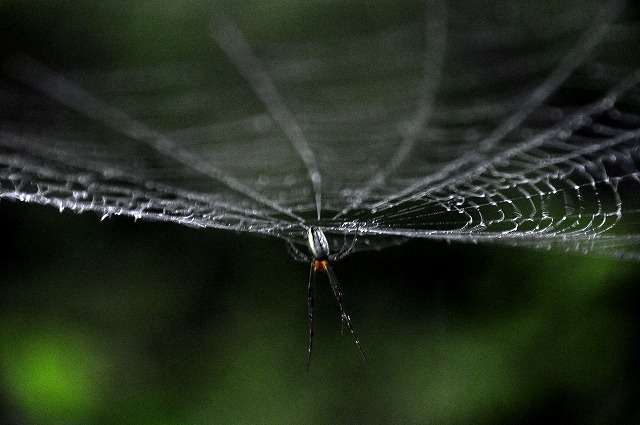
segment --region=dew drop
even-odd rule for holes
[[[257,185],[261,187],[267,186],[270,182],[270,178],[267,175],[263,174],[259,176],[257,181]]]

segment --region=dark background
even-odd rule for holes
[[[307,266],[291,260],[281,240],[214,230],[192,229],[172,224],[140,222],[118,217],[102,221],[96,214],[61,213],[51,208],[2,200],[0,204],[0,238],[5,253],[0,257],[0,407],[3,423],[30,424],[80,423],[85,424],[334,423],[540,423],[554,419],[563,423],[637,423],[639,316],[638,263],[567,254],[417,240],[378,252],[356,253],[335,265],[349,311],[369,361],[364,363],[349,334],[340,335],[340,317],[326,280],[319,280],[315,350],[309,372],[305,372],[307,335],[306,297]],[[102,61],[102,48],[116,56],[153,51],[142,43],[126,51],[122,43],[100,34],[123,23],[121,14],[95,3],[71,3],[52,6],[6,2],[0,5],[6,50],[35,49],[40,39],[39,59]],[[154,39],[151,46],[199,48],[165,33],[166,41]],[[206,18],[193,12],[167,11],[182,16],[186,27]],[[149,28],[163,24],[140,16],[139,37],[145,38]],[[66,45],[60,33],[77,34],[75,42]]]
[[[0,360],[5,415],[32,423],[199,423],[221,422],[314,423],[459,422],[531,423],[554,418],[570,423],[609,423],[611,417],[629,423],[636,415],[638,316],[637,264],[559,254],[417,241],[379,252],[356,254],[335,265],[355,325],[369,360],[362,361],[349,334],[339,335],[339,314],[327,283],[321,279],[317,305],[317,338],[310,371],[305,373],[307,327],[306,316],[306,265],[292,262],[282,241],[219,231],[191,229],[164,223],[133,222],[125,217],[102,221],[94,214],[76,215],[41,207],[3,201],[0,211],[2,238],[6,250],[0,268],[1,289]]]

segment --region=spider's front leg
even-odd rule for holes
[[[295,246],[290,240],[286,240],[287,245],[287,249],[290,255],[293,257],[295,261],[304,262],[310,262],[313,260],[308,256],[306,255]]]
[[[354,252],[355,242],[356,244],[357,238],[357,231],[348,247],[348,248],[344,249],[344,246],[346,246],[346,234],[345,237],[345,245],[343,245],[343,249],[341,249],[341,251],[336,254],[331,255],[329,259],[332,261],[338,261],[344,258],[348,255]]]

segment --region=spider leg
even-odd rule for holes
[[[311,258],[306,255],[297,248],[290,240],[286,240],[288,253],[293,257],[295,261],[303,262],[307,262],[311,261]]]
[[[344,249],[346,245],[346,234],[345,237],[345,244],[343,245],[343,249],[341,249],[341,251],[334,255],[330,256],[330,260],[333,261],[338,261],[342,259],[353,252],[354,250],[355,244],[357,240],[357,231],[347,249]]]
[[[356,334],[354,329],[350,318],[346,311],[342,295],[341,287],[333,270],[328,263],[326,266],[326,271],[335,296],[338,302],[340,308],[342,321],[343,324],[346,323],[355,340],[356,344],[362,355],[366,362],[366,356],[362,348],[359,340]]]
[[[309,328],[308,352],[307,369],[308,372],[311,358],[314,333],[314,312],[315,296],[316,278],[317,272],[316,274],[314,267],[313,262],[311,265],[309,278],[308,289],[308,306]]]

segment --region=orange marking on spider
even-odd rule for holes
[[[319,260],[315,259],[314,262],[314,272],[317,273],[321,273],[325,271],[327,266],[327,261],[325,260]]]

